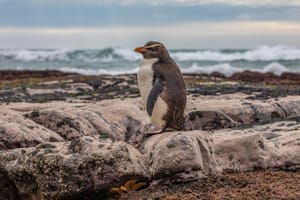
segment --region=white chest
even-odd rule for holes
[[[152,66],[154,63],[158,61],[157,57],[152,59],[145,59],[140,62],[139,67],[137,75],[138,85],[143,101],[146,107],[148,96],[152,88],[153,75],[153,71]]]

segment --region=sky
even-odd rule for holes
[[[263,45],[288,45],[300,47],[300,0],[149,0],[70,0],[0,0],[0,48],[103,48],[113,46],[132,48],[143,44],[150,40],[160,41],[170,48],[176,49],[219,48],[252,48]]]

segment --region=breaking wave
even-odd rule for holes
[[[228,77],[232,76],[233,74],[238,72],[242,72],[246,70],[267,73],[265,72],[269,72],[279,76],[283,73],[286,72],[290,72],[290,70],[278,63],[274,62],[267,65],[261,69],[249,69],[234,67],[227,63],[208,66],[198,66],[200,65],[194,63],[190,67],[186,68],[182,68],[182,73],[186,73],[209,74],[214,72],[218,72],[223,74]],[[107,74],[111,75],[126,74],[137,73],[138,69],[136,66],[135,68],[131,69],[122,69],[115,70],[107,69],[93,69],[71,68],[62,68],[59,70],[66,72],[73,72],[82,74],[87,75],[94,75]]]
[[[131,50],[118,48],[107,48],[99,50],[76,50],[60,49],[56,50],[50,49],[3,49],[0,50],[0,60],[7,60],[26,61],[24,62],[33,61],[74,61],[95,62],[112,62],[115,60],[123,60],[134,61],[140,59],[140,56]]]
[[[130,49],[118,48],[114,48],[108,48],[97,50],[96,49],[90,50],[79,50],[57,49],[58,50],[47,49],[0,49],[0,59],[10,60],[25,61],[73,61],[96,62],[112,62],[117,60],[138,61],[142,57]],[[236,60],[259,61],[295,60],[300,59],[300,49],[289,46],[278,45],[276,46],[263,46],[249,50],[171,50],[170,53],[173,58],[178,61],[232,61]]]
[[[133,69],[127,70],[120,70],[96,69],[91,69],[75,68],[63,67],[65,68],[61,68],[60,71],[67,72],[72,72],[81,74],[86,75],[99,75],[103,74],[112,75],[126,74],[130,74],[137,73],[138,69],[137,67]]]
[[[179,61],[223,61],[245,60],[250,61],[262,61],[285,60],[293,60],[300,59],[300,49],[294,47],[279,45],[277,46],[263,46],[250,50],[200,50],[185,52],[176,52],[172,53],[172,57]]]
[[[59,70],[67,72],[73,72],[90,75],[108,74],[112,75],[130,73],[136,73],[138,63],[143,57],[139,54],[130,49],[115,47],[100,49],[88,49],[84,50],[78,49],[0,49],[0,69],[25,70],[44,70],[48,69],[53,70]],[[300,72],[300,49],[295,47],[279,45],[274,46],[262,46],[254,49],[244,50],[170,50],[170,54],[181,67],[182,71],[188,73],[205,73],[220,72],[227,76],[231,76],[232,74],[246,70],[265,72],[271,72],[278,75],[288,71],[293,72]]]
[[[194,63],[191,67],[181,70],[186,73],[193,73],[202,74],[200,73],[209,74],[214,72],[218,72],[223,74],[228,77],[232,76],[233,74],[238,72],[242,72],[246,70],[259,72],[263,72],[264,73],[269,72],[279,76],[283,73],[286,72],[287,72],[291,71],[282,65],[276,62],[273,62],[260,69],[257,68],[249,69],[234,67],[229,64],[218,64],[210,66],[198,66],[198,65]]]

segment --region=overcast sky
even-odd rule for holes
[[[102,48],[110,46],[117,46],[131,48],[143,44],[149,40],[157,40],[163,42],[170,48],[251,48],[263,45],[275,45],[279,44],[296,46],[300,47],[300,0],[152,0],[148,1],[144,0],[17,0],[0,0],[0,48]]]

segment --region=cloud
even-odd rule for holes
[[[239,5],[256,6],[269,5],[286,5],[284,6],[293,5],[300,5],[300,4],[299,0],[176,0],[177,3],[186,4],[191,4],[195,5],[200,4],[220,4]],[[165,0],[164,2],[175,2],[173,1]]]
[[[282,22],[260,22],[250,21],[248,22],[223,22],[209,23],[205,22],[189,23],[178,25],[170,25],[163,27],[111,27],[101,28],[97,27],[91,28],[8,28],[0,28],[0,48],[103,48],[109,46],[119,46],[131,48],[143,44],[147,41],[152,40],[156,40],[164,42],[170,48],[252,48],[263,44],[268,45],[284,44],[289,45],[295,45],[300,46],[300,42],[298,39],[300,32],[300,24],[296,23]]]
[[[168,42],[172,48],[231,47],[252,47],[261,44],[294,44],[299,46],[300,25],[300,0],[290,0],[181,0],[101,0],[0,0],[0,48],[10,47],[49,48],[62,47],[87,48],[99,48],[112,45],[134,46],[149,40],[158,40]]]
[[[113,6],[87,5],[82,5],[76,4],[72,5],[40,4],[23,4],[10,2],[1,4],[0,9],[0,27],[14,26],[15,27],[82,27],[125,26],[164,26],[170,24],[183,24],[189,22],[208,22],[243,21],[296,21],[300,21],[300,7],[295,6],[249,7],[234,5],[219,5],[215,4],[211,5],[188,5],[184,6],[176,5],[146,6],[148,5],[123,6],[117,5]],[[136,0],[128,0],[127,3],[132,3]],[[83,1],[81,0],[73,0],[76,1]],[[166,0],[161,1],[166,3]]]
[[[152,1],[146,0],[100,0],[102,1],[96,0],[71,0],[73,1],[67,0],[0,0],[0,2],[17,2],[24,3],[28,2],[35,3],[40,3],[63,4],[82,4],[91,5],[89,4],[98,5],[128,5],[126,6],[133,5],[192,5],[215,4],[223,4],[234,5],[255,6],[253,7],[262,6],[300,6],[300,0],[150,0]]]

